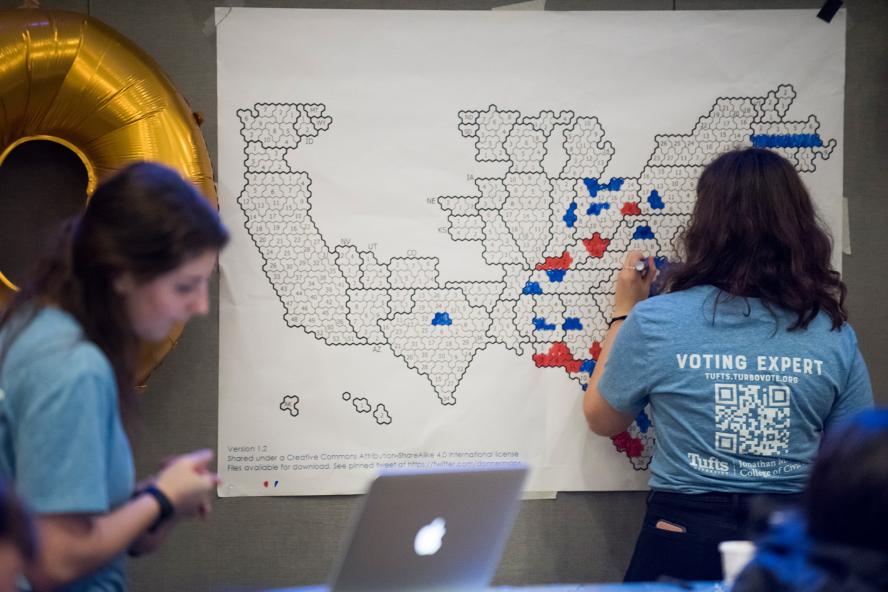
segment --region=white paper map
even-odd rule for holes
[[[645,485],[656,430],[644,411],[626,432],[610,440],[588,434],[579,405],[611,314],[614,278],[628,249],[641,249],[665,265],[693,207],[695,183],[703,166],[719,153],[737,146],[770,146],[791,160],[815,192],[823,217],[840,229],[842,77],[844,23],[815,23],[812,11],[768,11],[764,13],[546,13],[513,14],[219,9],[220,190],[223,216],[234,235],[222,258],[219,465],[223,495],[356,493],[380,469],[528,462],[533,468],[529,490],[636,489]],[[801,39],[791,54],[774,39],[769,63],[757,58],[771,31]],[[571,66],[595,62],[602,73],[571,73]],[[718,60],[737,63],[737,71],[707,71]],[[646,41],[648,54],[621,34],[624,30]],[[657,63],[684,60],[670,77]],[[642,93],[620,88],[642,80],[651,86]],[[693,48],[712,40],[712,57]],[[592,61],[598,47],[613,53]]]

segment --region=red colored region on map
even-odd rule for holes
[[[621,208],[621,214],[625,216],[632,215],[640,215],[641,213],[638,203],[634,202],[625,202]]]
[[[589,349],[590,354],[593,360],[597,361],[601,352],[601,343],[598,341],[594,341],[592,345]]]
[[[575,359],[570,352],[567,345],[563,342],[554,342],[547,353],[533,355],[533,361],[537,367],[563,367],[567,372],[576,373],[580,371],[583,361]]]
[[[568,251],[566,249],[560,257],[547,257],[544,262],[536,265],[535,270],[568,270],[573,260]]]
[[[641,439],[633,437],[627,432],[625,431],[612,437],[611,439],[618,452],[624,452],[629,458],[642,456],[644,449],[644,444]]]
[[[587,251],[589,252],[590,256],[598,258],[602,257],[610,242],[610,239],[602,238],[599,232],[595,232],[591,239],[583,239],[582,241]]]

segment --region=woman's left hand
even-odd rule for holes
[[[657,270],[652,256],[645,258],[641,251],[628,251],[624,261],[623,266],[618,275],[615,287],[615,295],[613,311],[613,316],[619,316],[628,315],[632,308],[639,302],[647,298],[650,292],[651,287],[657,275]],[[636,265],[642,261],[646,267],[646,272],[641,272],[636,269]]]

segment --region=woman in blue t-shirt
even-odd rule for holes
[[[126,590],[123,555],[149,552],[159,545],[177,520],[207,513],[217,478],[208,468],[213,455],[208,449],[170,459],[156,474],[135,487],[133,459],[120,417],[135,389],[134,373],[140,341],[162,341],[176,324],[208,312],[208,283],[228,234],[215,211],[177,172],[157,164],[141,163],[130,166],[98,186],[82,215],[67,225],[54,251],[40,265],[0,318],[0,477],[14,482],[17,492],[34,513],[40,546],[38,558],[25,569],[33,589]]]
[[[705,168],[698,182],[696,205],[681,241],[683,263],[672,266],[663,279],[662,295],[647,298],[657,273],[652,260],[630,251],[618,276],[611,324],[582,404],[591,431],[608,437],[622,432],[648,404],[657,430],[646,517],[625,577],[627,581],[655,580],[661,576],[697,580],[721,579],[719,541],[748,538],[745,527],[752,497],[765,494],[778,503],[794,502],[804,487],[823,432],[826,426],[872,404],[872,387],[844,306],[846,287],[831,265],[832,243],[798,174],[789,162],[773,151],[751,148],[724,153]]]

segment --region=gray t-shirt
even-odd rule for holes
[[[649,404],[657,436],[649,486],[654,489],[693,493],[716,491],[739,492],[801,492],[818,449],[823,430],[836,421],[874,404],[868,372],[857,346],[856,335],[848,323],[832,331],[830,318],[821,312],[806,329],[786,330],[796,315],[776,308],[773,314],[756,298],[730,298],[712,286],[699,286],[691,289],[654,297],[637,304],[618,332],[598,388],[603,397],[618,411],[636,413]]]

